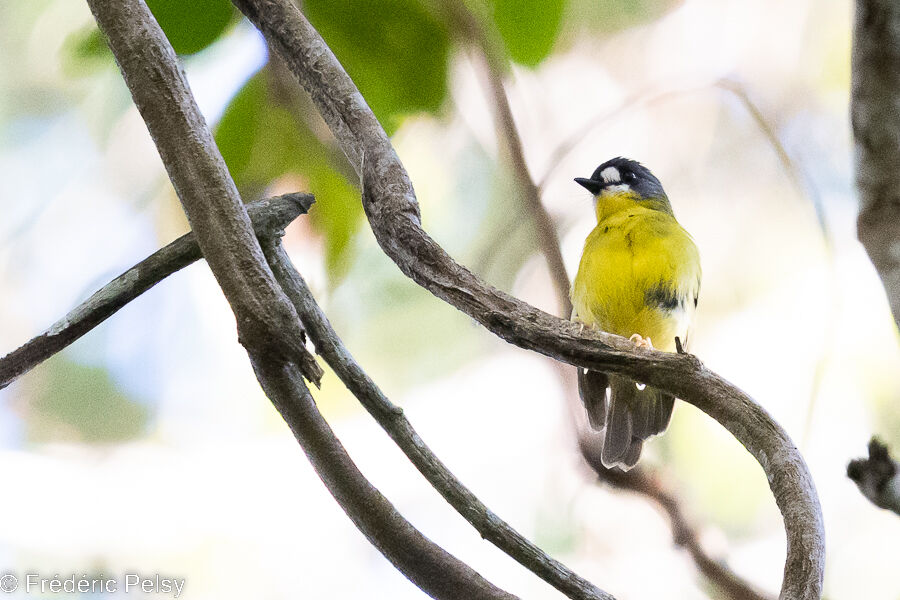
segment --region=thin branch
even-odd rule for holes
[[[126,271],[101,288],[42,333],[0,359],[0,390],[13,381],[50,357],[70,345],[163,279],[202,258],[202,253],[192,232],[182,236]],[[313,202],[311,194],[285,194],[246,205],[257,237],[263,238],[274,235],[283,229],[298,216],[308,211]]]
[[[518,185],[526,212],[534,223],[541,251],[545,258],[557,298],[557,302],[560,316],[567,317],[573,312],[569,292],[570,281],[561,251],[558,232],[551,216],[542,203],[540,190],[532,177],[525,158],[523,146],[504,85],[503,74],[508,66],[497,48],[490,40],[481,22],[461,2],[450,2],[442,5],[460,32],[476,46],[484,64],[486,82],[491,96],[498,128],[504,139],[510,155],[512,174]]]
[[[900,464],[891,458],[886,445],[873,436],[868,446],[868,458],[862,458],[851,461],[847,468],[847,475],[854,482],[865,497],[878,507],[892,511],[900,516]]]
[[[426,593],[434,598],[452,600],[463,598],[490,600],[518,600],[515,596],[497,588],[476,572],[424,536],[404,518],[382,494],[364,478],[319,412],[298,371],[292,365],[252,361],[264,390],[289,426],[325,485],[360,531],[405,575]]]
[[[895,322],[900,328],[900,103],[900,4],[892,0],[857,0],[852,57],[851,94],[851,119],[855,145],[856,183],[860,198],[860,210],[857,223],[858,235],[883,283]]]
[[[722,424],[750,451],[764,469],[784,521],[787,538],[787,555],[781,599],[811,600],[820,598],[824,568],[824,537],[821,511],[811,476],[801,456],[783,429],[748,395],[704,367],[695,357],[654,351],[637,351],[625,338],[592,331],[581,332],[578,325],[554,317],[482,283],[475,275],[454,261],[421,229],[418,205],[411,182],[381,126],[354,85],[320,36],[290,0],[234,0],[235,5],[258,26],[273,49],[281,55],[311,96],[362,180],[364,208],[378,242],[403,272],[438,297],[450,303],[506,341],[577,366],[621,374],[669,392],[697,406]]]
[[[491,60],[486,58],[487,76],[497,113],[500,130],[503,134],[510,153],[513,175],[518,184],[527,212],[533,220],[542,252],[545,258],[557,298],[557,302],[560,316],[568,316],[573,312],[569,291],[570,281],[561,251],[558,233],[552,218],[542,203],[539,190],[531,176],[525,159],[522,145],[505,90],[501,74],[495,69]]]
[[[316,349],[346,386],[396,443],[413,464],[451,506],[461,515],[486,539],[505,552],[569,598],[578,599],[613,600],[611,596],[571,571],[566,566],[550,557],[496,515],[465,487],[428,447],[405,417],[401,408],[391,402],[352,357],[316,302],[304,280],[296,270],[281,245],[273,240],[262,245],[276,277],[293,303]]]
[[[839,305],[839,288],[837,279],[834,237],[828,224],[824,204],[816,188],[790,155],[778,135],[775,129],[752,99],[744,86],[737,82],[726,79],[721,79],[716,82],[716,87],[729,93],[738,99],[752,118],[778,157],[784,171],[798,192],[809,201],[812,206],[824,247],[828,269],[828,278],[825,296],[828,300],[828,311],[822,322],[824,333],[824,341],[821,345],[812,378],[809,398],[801,441],[801,445],[805,444],[810,433],[816,404],[837,333]]]
[[[640,494],[658,505],[668,515],[675,544],[688,552],[701,573],[726,596],[732,600],[772,600],[769,596],[758,590],[735,573],[722,562],[711,557],[701,545],[697,531],[687,518],[676,495],[667,489],[658,474],[644,466],[626,472],[616,469],[606,469],[600,459],[599,444],[594,432],[584,432],[579,437],[579,446],[587,464],[598,476],[598,480],[618,489]]]
[[[479,574],[422,535],[361,474],[320,415],[302,377],[309,377],[308,358],[319,369],[303,345],[304,335],[294,309],[275,280],[257,240],[250,229],[250,221],[176,61],[175,54],[143,0],[87,0],[106,37],[189,216],[197,241],[236,315],[239,333],[260,383],[293,432],[328,489],[364,535],[410,580],[435,599],[467,598],[514,600],[513,596],[487,582]]]

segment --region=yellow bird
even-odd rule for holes
[[[676,351],[676,336],[686,348],[691,323],[697,305],[701,276],[699,253],[690,235],[676,221],[670,202],[659,180],[639,162],[619,157],[601,164],[590,177],[574,179],[594,196],[597,225],[587,238],[572,289],[573,319],[591,327],[629,338],[638,346]],[[579,391],[592,427],[604,431],[601,456],[604,466],[628,470],[638,462],[644,440],[665,430],[670,420],[674,403],[673,396],[618,375],[578,369]]]

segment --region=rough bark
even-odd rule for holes
[[[201,252],[193,232],[182,236],[126,271],[101,288],[42,333],[0,359],[0,390],[42,362],[76,341],[134,299],[168,276],[202,258]],[[287,194],[278,197],[257,201],[247,206],[256,235],[261,238],[274,235],[301,214],[307,212],[313,201],[313,196],[306,194]]]

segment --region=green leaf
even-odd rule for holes
[[[114,384],[106,370],[100,367],[83,365],[70,360],[63,355],[59,355],[49,360],[43,371],[46,375],[36,396],[28,406],[27,419],[29,438],[35,441],[57,441],[67,439],[97,443],[125,441],[139,436],[146,428],[150,412],[146,407],[129,399]]]
[[[390,134],[396,128],[404,115],[421,111],[434,112],[439,109],[448,93],[447,80],[449,57],[449,36],[447,30],[415,0],[304,0],[303,10],[334,52],[352,78],[372,109]]]
[[[235,15],[236,10],[228,0],[148,0],[147,4],[162,28],[176,52],[181,55],[196,53],[206,48],[222,35]]]
[[[310,214],[313,226],[325,236],[325,248],[326,268],[332,284],[342,279],[351,267],[351,245],[354,234],[358,231],[364,215],[358,190],[332,169],[324,168],[311,178],[311,191],[320,201],[315,204]]]
[[[559,34],[563,15],[567,4],[566,0],[493,0],[493,16],[495,23],[510,56],[515,62],[529,66],[535,66],[549,55]]]
[[[176,52],[181,55],[193,54],[204,49],[213,43],[226,31],[230,24],[237,22],[239,14],[227,0],[148,0],[148,5]],[[80,73],[102,64],[114,65],[112,54],[102,33],[93,25],[71,34],[65,42],[63,55],[66,68],[73,73]]]
[[[74,58],[86,60],[90,60],[100,58],[113,58],[106,41],[99,30],[92,26],[90,28],[74,33],[67,42],[70,46],[71,52]]]
[[[243,195],[247,199],[259,196],[279,178],[293,175],[304,179],[310,192],[318,198],[310,214],[312,226],[325,237],[326,264],[331,282],[335,284],[345,275],[350,264],[353,236],[358,231],[363,215],[359,193],[335,168],[331,158],[336,154],[312,133],[297,106],[285,107],[272,93],[268,78],[272,76],[267,67],[251,78],[231,101],[216,129],[216,140],[231,173]]]

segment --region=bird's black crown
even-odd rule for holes
[[[606,187],[621,185],[626,185],[643,199],[665,199],[666,195],[661,183],[651,171],[637,161],[622,157],[617,157],[603,163],[597,167],[589,179],[581,178],[575,179],[578,183],[587,189],[596,196]]]

